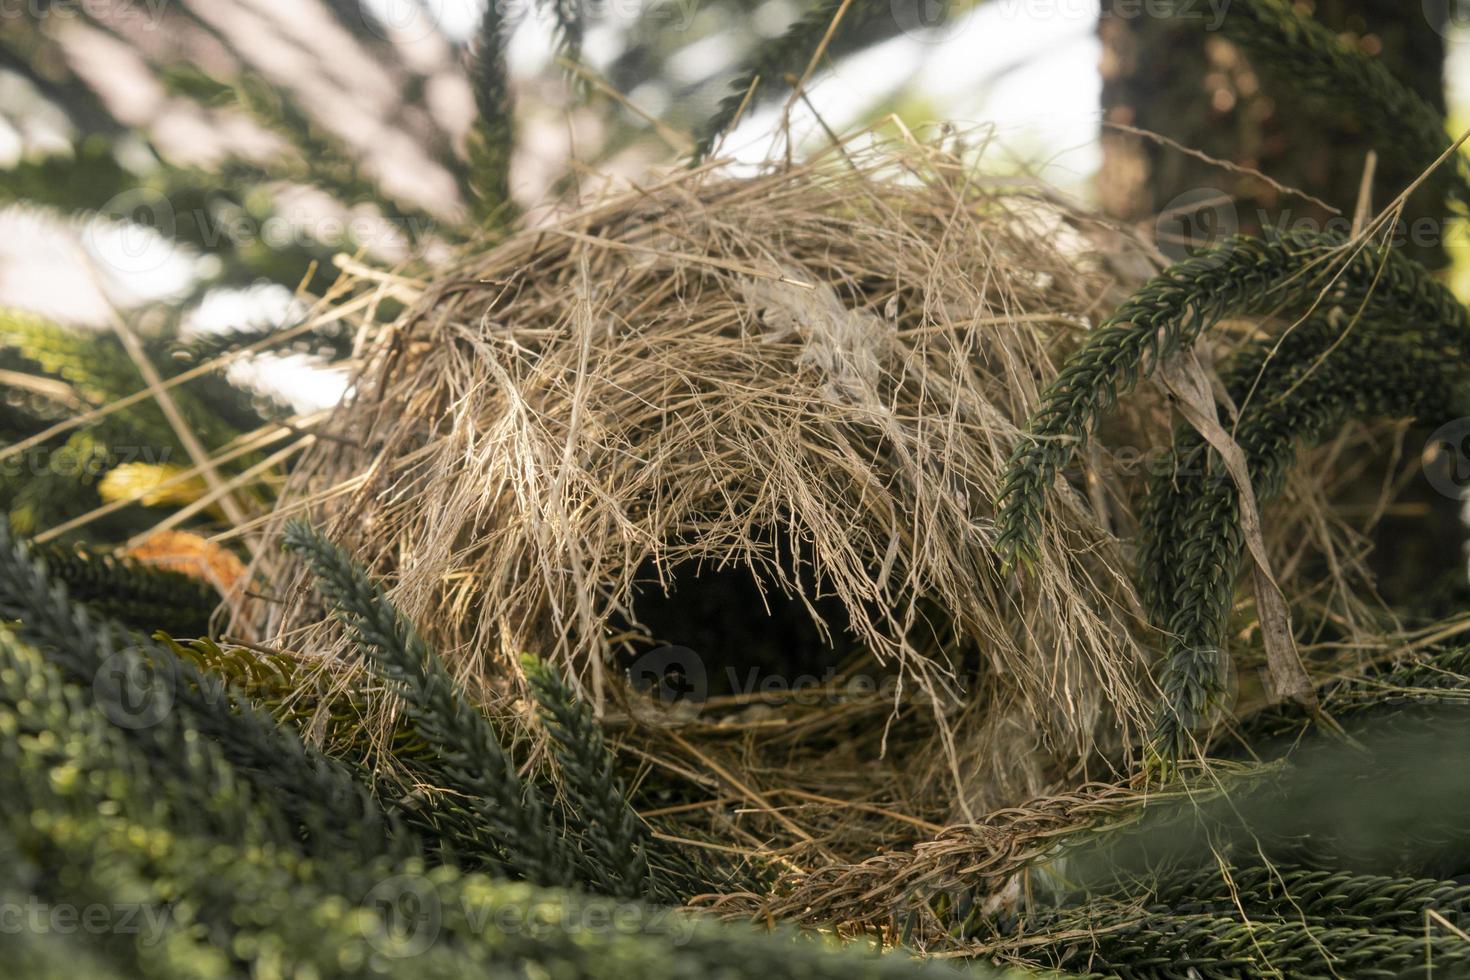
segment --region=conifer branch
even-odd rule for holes
[[[997,505],[997,551],[1006,562],[1035,559],[1046,496],[1059,475],[1108,410],[1166,357],[1191,346],[1204,330],[1227,316],[1269,313],[1300,313],[1322,296],[1351,313],[1421,325],[1425,330],[1463,330],[1465,315],[1455,298],[1420,265],[1394,251],[1367,246],[1351,251],[1338,235],[1296,232],[1266,240],[1237,235],[1216,248],[1172,266],[1144,286],[1093,332],[1049,387],[1012,454]]]
[[[515,106],[505,62],[506,27],[499,3],[491,1],[482,15],[474,51],[471,77],[478,115],[468,137],[468,180],[475,214],[486,227],[500,229],[509,227],[513,213],[510,185],[510,168],[515,139]]]
[[[1189,975],[1207,979],[1278,975],[1307,980],[1337,980],[1342,977],[1395,977],[1420,974],[1427,960],[1447,975],[1458,976],[1470,968],[1470,944],[1445,934],[1408,936],[1401,933],[1339,927],[1329,921],[1251,914],[1246,922],[1236,915],[1180,914],[1159,907],[1140,914],[1136,907],[1122,906],[1112,909],[1089,906],[1086,921],[1071,919],[1071,926],[1085,928],[1093,938],[1080,944],[1071,964],[1137,978],[1162,978]]]
[[[555,667],[537,657],[525,656],[522,662],[543,722],[552,737],[553,752],[562,775],[567,798],[578,823],[585,827],[583,839],[590,861],[590,871],[603,893],[624,897],[644,896],[649,888],[646,833],[629,803],[623,783],[616,775],[614,757],[589,706],[578,699]]]
[[[185,635],[200,636],[208,634],[210,618],[220,603],[220,596],[209,584],[197,578],[164,568],[144,565],[135,560],[77,546],[50,544],[35,547],[32,552],[44,561],[49,571],[66,589],[71,598],[88,606],[104,617],[109,617],[132,629],[147,632],[162,628]]]
[[[88,704],[80,689],[64,682],[55,668],[34,651],[22,646],[9,631],[0,627],[0,714],[7,737],[0,741],[0,758],[9,757],[12,769],[32,767],[73,770],[79,779],[87,779],[98,796],[156,814],[167,814],[174,823],[198,833],[253,843],[288,838],[293,830],[282,813],[253,801],[248,784],[231,769],[219,748],[174,717],[161,724],[138,730],[122,729],[108,719],[118,716],[103,691],[101,703]],[[148,788],[159,781],[177,783],[176,791],[162,798]]]
[[[485,715],[466,699],[437,656],[354,559],[299,520],[287,525],[284,546],[304,559],[316,577],[317,588],[349,630],[363,658],[398,693],[417,732],[438,752],[437,769],[453,790],[467,795],[474,814],[481,820],[498,852],[495,858],[536,883],[564,885],[574,881],[571,847],[551,826],[548,810],[535,785],[524,784]]]
[[[1444,321],[1424,323],[1396,319],[1391,325],[1362,321],[1346,336],[1331,314],[1312,319],[1286,336],[1258,343],[1226,377],[1227,389],[1243,409],[1232,433],[1245,454],[1257,500],[1263,505],[1280,492],[1299,446],[1316,444],[1351,419],[1386,417],[1438,417],[1464,398],[1470,345],[1470,326],[1462,308],[1456,307]],[[1203,721],[1202,705],[1220,697],[1224,635],[1245,545],[1239,514],[1238,490],[1215,453],[1191,431],[1176,439],[1174,465],[1153,480],[1139,521],[1143,532],[1139,576],[1155,622],[1169,634],[1161,677],[1163,692],[1155,733],[1155,748],[1166,761],[1188,750],[1188,731]]]
[[[730,85],[728,92],[698,134],[691,156],[695,164],[707,157],[716,142],[734,122],[743,105],[782,87],[788,88],[804,72],[835,19],[844,6],[844,0],[818,0],[778,38],[760,42]],[[896,7],[878,0],[851,0],[833,37],[849,35],[883,16],[891,16]]]
[[[68,679],[91,691],[99,703],[114,698],[115,717],[132,730],[144,731],[173,717],[219,744],[227,760],[248,775],[258,792],[307,832],[308,846],[329,851],[413,853],[417,843],[409,836],[399,834],[364,788],[341,765],[305,747],[300,740],[219,679],[178,658],[166,647],[128,631],[70,601],[63,586],[50,583],[43,563],[37,560],[0,525],[0,619],[11,621],[16,635],[38,649]]]
[[[1451,881],[1282,866],[1231,867],[1228,877],[1216,866],[1189,873],[1165,874],[1153,892],[1153,903],[1188,913],[1228,914],[1241,904],[1255,913],[1291,918],[1300,915],[1329,922],[1342,927],[1400,932],[1423,937],[1426,911],[1433,910],[1458,923],[1470,916],[1470,886]]]

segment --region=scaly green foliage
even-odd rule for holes
[[[303,745],[289,729],[325,715],[351,733],[356,702],[320,702],[291,660],[200,640],[148,642],[95,612],[187,632],[195,601],[175,579],[54,549],[45,556],[70,595],[0,532],[0,612],[15,633],[0,630],[0,900],[134,905],[164,913],[153,941],[93,934],[65,947],[29,934],[6,944],[7,965],[29,975],[454,977],[521,973],[565,977],[939,977],[946,969],[686,918],[655,907],[495,880],[419,857],[449,852],[538,881],[631,897],[684,898],[705,872],[648,833],[632,807],[598,723],[555,670],[537,659],[525,664],[560,778],[564,810],[554,807],[407,620],[346,554],[298,524],[289,533],[372,669],[403,698],[415,736],[391,746],[396,761],[435,787],[412,818],[427,842],[384,816],[362,776]],[[999,545],[1009,558],[1034,554],[1044,496],[1111,401],[1226,314],[1302,311],[1321,296],[1324,307],[1273,346],[1259,345],[1233,366],[1226,384],[1245,409],[1236,430],[1262,501],[1278,492],[1297,447],[1323,437],[1348,418],[1432,413],[1457,398],[1459,367],[1470,353],[1463,311],[1417,267],[1374,247],[1346,256],[1340,239],[1301,235],[1264,243],[1241,238],[1162,275],[1098,330],[1052,390],[1018,453],[1002,500]],[[1294,746],[1281,767],[1250,770],[1259,779],[1230,806],[1253,846],[1296,863],[1250,864],[1251,848],[1227,838],[1230,881],[1200,864],[1205,846],[1127,903],[1102,894],[1040,920],[1075,932],[1035,944],[1036,959],[1124,976],[1333,976],[1470,975],[1470,944],[1420,928],[1429,909],[1455,919],[1466,910],[1467,888],[1451,882],[1338,868],[1360,857],[1349,831],[1261,816],[1272,802],[1303,810],[1315,765],[1328,783],[1358,772],[1405,800],[1432,782],[1394,756],[1319,758]],[[1202,441],[1186,431],[1176,441],[1177,471],[1151,488],[1139,561],[1148,608],[1171,634],[1157,742],[1175,756],[1220,695],[1223,630],[1242,553],[1234,487]],[[1350,104],[1407,159],[1426,164],[1447,145],[1437,114],[1385,71],[1279,0],[1240,0],[1226,13],[1229,36],[1307,89]],[[481,117],[468,145],[477,216],[492,231],[507,226],[513,117],[498,4],[482,21],[475,84]],[[1339,715],[1422,735],[1431,721],[1398,709],[1464,704],[1464,650],[1335,687],[1326,702]],[[141,379],[106,339],[67,337],[32,319],[0,337],[25,362],[63,379],[90,405],[136,391]],[[246,75],[229,96],[290,140],[305,157],[284,175],[324,185],[350,203],[379,196],[340,145],[271,88]],[[842,4],[824,1],[756,55],[703,134],[696,155],[705,155],[759,79],[757,97],[803,71]],[[111,421],[49,448],[59,458],[110,468],[123,441],[172,447],[173,433],[147,402],[137,418]],[[1466,783],[1443,777],[1448,814],[1420,806],[1412,842],[1461,871],[1469,842],[1460,826]],[[250,407],[200,395],[197,419],[209,419],[211,446],[259,418]],[[60,481],[28,479],[13,494],[35,524],[52,515]],[[934,910],[966,931],[987,915],[985,894]],[[32,404],[2,420],[6,439],[40,427],[56,407]],[[892,12],[872,0],[858,0],[844,14],[844,35]],[[551,4],[569,48],[581,39],[580,3]],[[272,173],[235,162],[226,171],[260,184]],[[195,358],[235,341],[227,337],[194,344]],[[1430,729],[1460,742],[1456,725]]]
[[[64,584],[70,597],[87,605],[101,616],[114,619],[130,628],[142,631],[165,628],[183,635],[202,636],[208,634],[211,615],[220,603],[220,596],[207,582],[175,571],[144,565],[133,559],[121,558],[92,549],[54,544],[33,548],[33,553],[44,561],[50,574]]]
[[[1034,558],[1046,496],[1055,480],[1105,412],[1164,359],[1190,346],[1206,329],[1226,316],[1302,312],[1320,298],[1357,316],[1417,324],[1427,331],[1460,331],[1466,315],[1454,297],[1421,266],[1393,251],[1369,246],[1348,250],[1340,236],[1296,231],[1270,240],[1237,235],[1218,247],[1174,265],[1141,288],[1089,336],[1047,391],[1013,452],[998,503],[996,548],[1007,561]]]
[[[336,852],[402,854],[418,846],[407,833],[398,833],[379,807],[344,767],[305,747],[297,738],[216,677],[175,656],[167,647],[129,632],[70,601],[63,586],[50,583],[44,565],[0,527],[0,619],[12,621],[17,636],[41,651],[67,678],[90,689],[99,701],[113,700],[117,724],[142,732],[173,717],[219,743],[228,760],[254,781],[257,791],[301,827],[311,848]]]
[[[294,730],[315,732],[326,751],[335,756],[367,763],[375,750],[364,731],[363,719],[370,706],[360,691],[331,689],[328,677],[316,673],[288,657],[234,645],[222,646],[206,636],[181,642],[162,630],[152,635],[181,658],[195,664],[202,671],[216,675],[284,725]],[[432,758],[430,747],[407,725],[397,727],[387,747],[395,758],[410,763]]]
[[[1050,388],[1014,453],[999,504],[997,548],[1009,560],[1034,555],[1046,490],[1105,409],[1163,359],[1191,344],[1209,325],[1230,314],[1312,310],[1310,317],[1275,340],[1258,344],[1232,372],[1228,386],[1233,400],[1246,406],[1232,433],[1245,455],[1257,498],[1264,502],[1279,491],[1298,444],[1312,444],[1352,417],[1435,415],[1459,400],[1470,339],[1470,320],[1456,300],[1418,265],[1388,250],[1365,246],[1347,254],[1334,236],[1296,234],[1275,242],[1241,238],[1170,268],[1138,292],[1090,337]],[[1200,436],[1180,434],[1173,466],[1155,479],[1141,518],[1140,589],[1168,640],[1160,678],[1162,692],[1152,749],[1166,764],[1196,747],[1191,733],[1205,722],[1221,695],[1224,670],[1223,637],[1245,542],[1238,515],[1238,491],[1226,470]]]
[[[1470,347],[1470,329],[1462,313],[1449,322],[1422,326],[1412,321],[1395,323],[1392,332],[1359,322],[1350,333],[1321,316],[1280,339],[1261,342],[1227,385],[1244,406],[1232,434],[1246,456],[1257,501],[1263,505],[1280,491],[1299,446],[1315,444],[1352,418],[1440,416],[1462,398]],[[1155,733],[1155,747],[1165,759],[1174,759],[1190,748],[1189,731],[1205,718],[1204,706],[1220,694],[1225,629],[1246,544],[1239,517],[1239,491],[1216,454],[1195,433],[1181,433],[1175,444],[1176,464],[1155,478],[1143,507],[1139,575],[1156,621],[1168,634],[1161,681],[1164,691]]]
[[[139,741],[136,730],[114,727],[84,688],[68,685],[56,667],[0,631],[0,894],[47,906],[101,907],[113,915],[135,915],[147,928],[86,930],[63,950],[37,936],[6,944],[11,966],[36,964],[40,977],[100,964],[96,975],[196,978],[229,976],[443,978],[511,975],[533,970],[564,978],[668,978],[715,975],[745,978],[786,975],[852,980],[953,977],[949,966],[832,947],[788,932],[733,927],[654,907],[498,881],[414,860],[342,849],[303,855],[295,823],[228,760],[228,747],[179,721],[167,738]],[[317,779],[295,783],[294,792],[321,806],[334,802]],[[24,620],[53,617],[44,594],[36,617],[26,610]],[[221,700],[205,707],[224,717],[235,709]],[[222,716],[208,725],[217,732],[230,726]]]
[[[1063,962],[1064,966],[1106,971],[1110,975],[1131,978],[1199,977],[1203,980],[1260,976],[1287,976],[1295,978],[1399,978],[1415,976],[1465,976],[1470,969],[1470,946],[1457,937],[1442,934],[1426,936],[1354,929],[1300,917],[1240,916],[1176,913],[1166,909],[1151,909],[1141,914],[1136,907],[1089,906],[1085,919],[1058,918],[1055,927],[1082,930],[1088,935]]]
[[[490,2],[482,15],[476,45],[472,78],[478,115],[467,140],[469,185],[473,193],[475,213],[483,225],[492,228],[505,227],[513,215],[509,183],[511,158],[515,135],[514,102],[510,91],[504,52],[506,32],[500,5]]]
[[[1228,915],[1242,906],[1254,913],[1290,918],[1299,915],[1345,928],[1391,930],[1422,937],[1428,911],[1433,910],[1453,923],[1462,923],[1470,909],[1470,886],[1450,881],[1278,866],[1231,867],[1227,873],[1216,866],[1196,872],[1164,876],[1152,894],[1154,904],[1190,914]]]
[[[577,699],[558,670],[541,659],[527,656],[522,661],[544,724],[552,737],[552,744],[570,810],[578,816],[589,871],[603,893],[623,897],[633,897],[650,893],[646,832],[628,802],[626,791],[615,770],[615,761],[589,706]]]
[[[362,170],[354,150],[302,109],[287,92],[254,72],[242,71],[228,84],[217,80],[192,65],[175,66],[164,74],[164,82],[170,89],[208,103],[237,104],[264,127],[280,135],[296,152],[265,165],[233,161],[229,166],[238,176],[256,181],[283,180],[323,188],[347,206],[368,202],[379,203],[386,212],[412,219],[401,223],[410,244],[418,238],[418,232],[435,226],[434,218],[401,202],[389,203],[380,185]]]
[[[170,359],[181,361],[192,367],[261,343],[266,343],[265,349],[275,354],[302,354],[328,361],[344,359],[351,355],[353,338],[351,332],[342,330],[313,332],[295,338],[289,343],[270,343],[270,338],[282,329],[271,323],[236,327],[192,336],[171,345]]]
[[[1425,712],[1447,707],[1470,706],[1470,645],[1433,651],[1402,664],[1372,670],[1325,685],[1319,693],[1323,710],[1348,731],[1398,714],[1420,719]],[[1231,734],[1258,756],[1269,759],[1294,747],[1311,724],[1313,718],[1298,705],[1289,703],[1271,706],[1243,720]],[[1217,754],[1231,748],[1228,743],[1214,747]]]
[[[565,681],[550,667],[528,658],[527,671],[552,742],[573,819],[558,827],[536,781],[522,781],[511,755],[481,710],[466,700],[431,649],[352,557],[298,521],[287,526],[286,545],[304,556],[331,608],[348,626],[367,663],[403,698],[411,730],[417,737],[412,752],[394,752],[398,761],[408,763],[420,780],[447,788],[446,802],[431,813],[411,816],[428,820],[437,833],[449,839],[464,859],[545,883],[577,882],[608,894],[668,901],[711,890],[717,881],[733,888],[756,888],[757,873],[742,865],[691,856],[678,847],[658,845],[643,828],[615,771],[615,762],[588,707],[575,700]]]
[[[433,771],[453,791],[464,795],[481,828],[466,844],[486,849],[488,858],[538,884],[565,885],[574,881],[575,848],[553,827],[545,801],[536,785],[524,783],[485,714],[467,700],[436,654],[352,557],[299,521],[287,526],[285,546],[303,557],[315,575],[317,588],[351,633],[365,661],[399,694],[415,730],[438,754]]]
[[[582,44],[585,33],[585,0],[543,0],[550,11],[556,26],[556,41],[559,48],[567,59],[574,62],[580,58]]]
[[[234,838],[246,844],[290,836],[293,829],[282,812],[248,802],[249,788],[225,761],[221,749],[175,716],[162,720],[158,725],[133,730],[117,725],[121,703],[107,688],[97,692],[89,703],[81,688],[63,683],[60,674],[36,652],[20,645],[12,634],[0,630],[0,704],[7,713],[8,729],[3,751],[16,765],[15,754],[36,756],[55,770],[64,767],[73,777],[115,781],[107,788],[112,797],[161,811],[167,807],[172,821],[199,833]],[[153,779],[178,778],[184,787],[166,799],[151,799],[146,787]]]
[[[109,332],[68,328],[21,310],[0,309],[0,347],[9,348],[50,375],[71,384],[90,406],[98,406],[134,394],[145,386],[141,375],[118,340]],[[183,452],[172,429],[156,405],[145,400],[125,412],[122,418],[107,422],[105,441],[121,443],[130,438],[133,445]],[[187,391],[176,390],[172,394],[203,444],[210,446],[221,445],[237,433],[201,407]]]
[[[10,527],[20,533],[34,533],[89,512],[102,504],[97,487],[109,471],[125,463],[165,464],[189,459],[172,426],[154,401],[146,399],[23,450],[0,462],[0,504],[8,513]],[[146,388],[141,374],[117,338],[110,332],[65,327],[22,310],[0,310],[0,349],[6,357],[4,367],[35,376],[68,392],[73,401],[67,414],[98,408]],[[233,421],[260,424],[253,414],[242,410],[235,390],[224,385],[223,389],[175,387],[170,395],[206,449],[216,449],[240,434]],[[0,411],[8,444],[32,437],[61,419],[38,411]],[[119,514],[90,528],[125,537],[147,526],[133,514]],[[148,356],[165,377],[177,367],[154,340],[143,343]],[[249,465],[255,458],[247,455],[232,465]]]
[[[1358,727],[1352,745],[1320,732],[1302,741],[1279,763],[1221,771],[1245,774],[1222,792],[1197,794],[1192,780],[1171,798],[1152,802],[1142,819],[1125,824],[1121,833],[1065,842],[1034,881],[1064,881],[1062,893],[1048,900],[1034,885],[1039,901],[1017,926],[1019,936],[1040,940],[1042,962],[1140,977],[1175,976],[1174,967],[1204,977],[1269,975],[1404,976],[1415,941],[1438,975],[1463,975],[1470,967],[1470,948],[1446,942],[1470,905],[1470,889],[1447,877],[1461,868],[1470,849],[1461,814],[1470,784],[1464,777],[1470,714],[1461,707],[1410,729],[1382,722]],[[1258,928],[1260,944],[1248,948],[1241,939]],[[1451,926],[1427,918],[1432,910]]]

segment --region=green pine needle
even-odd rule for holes
[[[584,830],[583,841],[592,874],[601,892],[624,897],[646,895],[649,889],[646,838],[642,824],[630,806],[624,786],[615,771],[615,759],[589,706],[577,698],[558,670],[541,659],[527,655],[522,662],[544,725],[552,737],[553,751],[561,773],[568,802]]]
[[[317,588],[349,630],[363,658],[397,692],[417,733],[437,752],[437,771],[452,789],[467,796],[473,813],[487,832],[494,849],[493,859],[536,883],[562,886],[575,881],[572,847],[553,828],[545,803],[535,785],[524,784],[484,713],[467,700],[438,657],[356,560],[298,519],[286,525],[285,547],[303,558],[316,577]]]

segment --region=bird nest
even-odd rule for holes
[[[1138,448],[1136,457],[1095,455],[1059,489],[1031,575],[1018,579],[995,558],[991,508],[1020,429],[1064,355],[1156,265],[1135,239],[1027,179],[985,177],[983,145],[944,134],[932,140],[853,139],[808,162],[739,177],[708,167],[607,196],[473,254],[429,283],[392,279],[408,311],[367,345],[352,390],[294,473],[277,510],[281,519],[305,511],[377,574],[475,698],[504,707],[517,703],[521,653],[533,651],[567,665],[634,767],[640,808],[681,822],[691,843],[755,856],[789,873],[863,858],[1034,796],[1121,771],[1110,767],[1147,714],[1149,637],[1128,574],[1129,499],[1150,446],[1169,437],[1163,398],[1133,398],[1106,442]],[[302,587],[250,607],[250,632],[280,649],[327,650],[326,667],[350,678],[357,662]],[[397,709],[385,695],[365,723],[385,735]],[[265,580],[302,583],[301,571],[277,556]]]

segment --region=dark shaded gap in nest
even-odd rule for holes
[[[748,566],[687,561],[668,570],[668,592],[662,588],[656,567],[648,561],[636,573],[637,588],[631,604],[631,617],[643,631],[619,617],[611,624],[616,632],[646,632],[646,638],[629,643],[617,653],[623,668],[635,671],[649,664],[649,653],[679,649],[683,657],[652,657],[674,671],[701,676],[686,678],[705,697],[767,693],[784,686],[822,683],[835,677],[844,665],[866,652],[854,634],[852,621],[842,600],[820,591],[809,560],[784,561],[796,591],[786,591],[779,582],[756,575]],[[825,624],[825,635],[812,612]]]
[[[895,663],[880,667],[859,635],[846,604],[819,585],[810,559],[800,553],[794,561],[782,554],[782,563],[797,591],[786,591],[781,584],[742,565],[687,561],[668,569],[666,592],[651,560],[639,568],[631,608],[632,621],[615,616],[610,625],[616,635],[639,637],[619,645],[614,657],[639,691],[656,684],[664,697],[701,699],[730,696],[782,700],[784,696],[837,688],[853,696],[892,696],[899,667]],[[979,665],[974,644],[962,642],[954,622],[933,602],[920,601],[917,620],[907,638],[914,649],[969,676]],[[865,616],[878,617],[878,610],[867,610]]]

